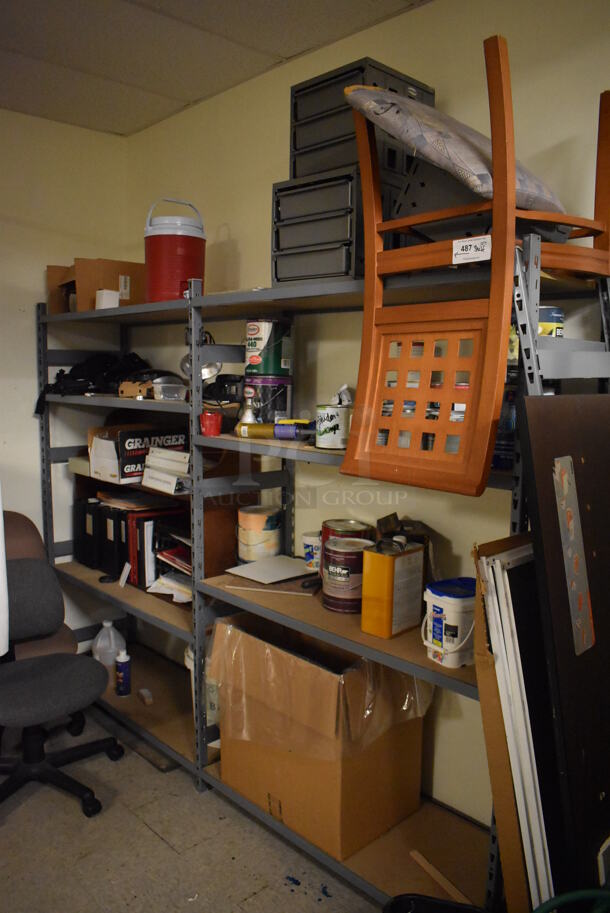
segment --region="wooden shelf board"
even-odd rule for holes
[[[190,671],[141,645],[133,643],[127,647],[131,660],[131,695],[118,697],[110,684],[101,699],[140,727],[146,730],[190,762],[195,764],[195,737],[190,676]],[[140,688],[149,688],[154,702],[147,707],[136,694]]]
[[[233,450],[249,453],[257,453],[281,459],[293,459],[302,461],[319,462],[338,465],[342,463],[346,451],[340,450],[329,450],[321,449],[307,443],[296,441],[269,439],[254,439],[240,438],[233,434],[221,434],[213,437],[198,435],[194,438],[194,443],[200,446],[205,447]]]
[[[423,801],[419,810],[376,840],[339,864],[389,897],[404,893],[417,893],[446,900],[450,897],[439,885],[410,855],[411,850],[416,850],[475,905],[484,906],[489,842],[489,831],[432,802]],[[222,788],[219,762],[205,768],[206,780]],[[273,825],[274,820],[261,809],[259,817]],[[239,795],[231,791],[238,802]],[[331,868],[338,870],[336,861]]]
[[[76,561],[58,563],[55,568],[61,577],[118,606],[127,612],[131,612],[153,624],[161,622],[163,627],[172,629],[186,640],[190,640],[192,633],[192,613],[190,605],[185,606],[164,600],[128,584],[121,588],[118,582],[105,584],[99,582],[102,571],[88,568]]]
[[[477,697],[475,665],[452,670],[445,668],[427,658],[418,627],[390,639],[385,639],[362,633],[360,629],[360,615],[331,612],[323,607],[321,594],[290,596],[285,590],[300,590],[300,580],[277,585],[264,586],[230,574],[225,574],[201,581],[197,588],[205,594],[222,600],[238,608],[258,614],[343,648],[358,655],[364,655],[380,663],[412,673],[430,681],[473,698]],[[254,590],[231,589],[230,587],[254,587]]]

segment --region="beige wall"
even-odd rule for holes
[[[6,506],[22,509],[40,519],[36,421],[31,417],[35,391],[35,348],[33,303],[44,295],[44,265],[71,261],[76,256],[126,256],[142,260],[144,217],[151,202],[162,195],[183,196],[201,208],[208,235],[206,282],[210,291],[270,284],[270,185],[288,177],[289,89],[292,84],[367,54],[436,87],[438,107],[482,130],[488,131],[482,39],[498,31],[508,38],[512,62],[518,156],[549,181],[569,209],[588,214],[592,204],[597,98],[607,84],[610,46],[606,0],[589,0],[580,6],[568,0],[468,0],[439,0],[285,65],[126,140],[0,111],[0,299],[2,307],[0,353],[4,398],[0,440],[0,469]],[[329,469],[298,467],[297,489],[316,493],[316,505],[299,511],[296,532],[316,527],[324,516],[343,514],[373,519],[393,508],[423,520],[436,530],[441,574],[469,573],[471,543],[506,533],[509,502],[507,494],[491,490],[478,500],[373,483],[363,487]],[[483,821],[489,818],[490,798],[478,705],[440,691],[427,733],[425,786],[437,796]],[[361,317],[355,314],[344,318],[308,316],[296,321],[298,408],[309,409],[344,381],[356,382]],[[163,361],[177,364],[182,335],[159,330],[140,339],[143,351],[171,339]],[[81,419],[64,409],[61,444],[72,440]],[[214,327],[218,340],[238,341],[242,326]],[[67,523],[66,510],[57,512],[62,532]],[[60,478],[61,490],[68,490],[68,479]]]
[[[34,302],[46,299],[45,270],[47,264],[70,264],[75,257],[115,256],[121,252],[126,204],[126,146],[119,138],[0,110],[0,369],[2,373],[2,420],[0,424],[0,470],[5,508],[22,510],[39,523],[41,517],[38,445],[38,423],[33,417],[37,388]]]

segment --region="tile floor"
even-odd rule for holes
[[[180,910],[190,913],[299,913],[373,913],[379,908],[211,790],[198,794],[189,775],[180,768],[164,773],[127,746],[124,758],[115,764],[103,756],[75,763],[65,770],[92,787],[103,805],[102,813],[89,820],[81,813],[78,801],[47,786],[31,783],[0,806],[0,913],[173,913]],[[100,738],[106,734],[98,722],[90,719],[81,740]],[[76,740],[64,733],[51,739],[51,748],[74,744]],[[10,732],[5,748],[10,749]]]

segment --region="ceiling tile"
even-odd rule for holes
[[[0,4],[0,48],[143,89],[158,95],[189,102],[209,97],[267,70],[280,60],[277,56],[246,49],[224,37],[211,35],[194,26],[121,0],[21,0]]]
[[[183,103],[143,91],[136,87],[125,86],[86,74],[75,73],[65,68],[0,51],[0,107],[57,121],[117,134],[129,134],[159,121],[182,109]]]
[[[130,134],[180,111],[185,105],[208,98],[266,71],[283,60],[331,42],[431,0],[310,0],[228,0],[224,3],[205,0],[21,0],[0,0],[0,107],[113,133]]]
[[[428,0],[308,0],[257,0],[231,0],[227,2],[203,2],[199,0],[129,0],[149,9],[158,11],[244,45],[286,59],[317,47],[323,46],[415,6],[421,5]]]

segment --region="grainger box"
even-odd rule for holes
[[[188,432],[171,426],[130,425],[128,426],[110,426],[88,429],[88,442],[91,477],[104,481],[125,484],[140,482],[143,474],[146,455],[151,446],[160,447],[182,451],[187,450],[189,445]]]
[[[221,780],[338,860],[345,859],[418,809],[420,795],[422,719],[433,689],[408,677],[249,614],[217,620],[205,677],[217,683],[220,702]]]

